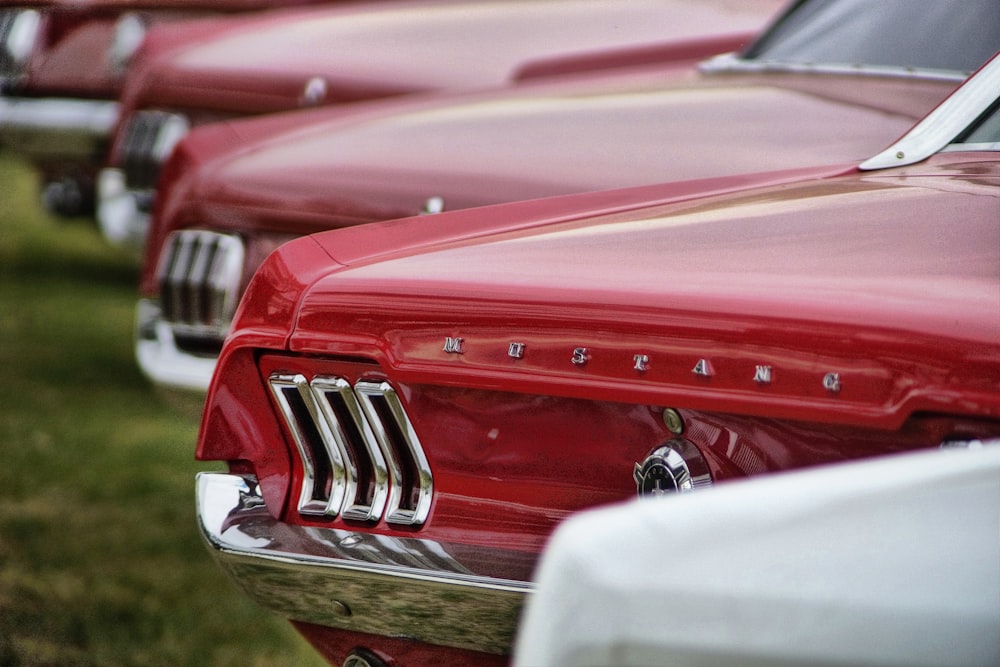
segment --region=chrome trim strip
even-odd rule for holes
[[[926,159],[952,142],[974,122],[997,100],[1000,89],[1000,57],[995,56],[966,82],[915,126],[903,137],[885,150],[862,163],[859,170],[875,170],[910,165]]]
[[[198,356],[185,352],[177,346],[171,326],[163,320],[161,310],[157,302],[143,298],[137,305],[135,354],[140,369],[154,384],[190,391],[206,393],[217,363],[217,358],[213,356]]]
[[[117,102],[107,101],[44,98],[38,99],[0,96],[0,135],[3,143],[29,156],[43,156],[54,155],[70,157],[89,158],[98,156],[118,119],[119,107]]]
[[[725,53],[700,63],[699,68],[702,72],[715,74],[734,73],[777,73],[880,76],[923,80],[963,82],[969,74],[950,70],[923,68],[910,68],[856,64],[819,63],[815,64],[743,59],[734,53]]]
[[[390,481],[390,494],[386,519],[390,523],[405,525],[418,525],[423,523],[428,516],[433,494],[433,479],[430,467],[419,439],[395,391],[388,382],[363,382],[356,383],[355,390],[365,413],[389,465]],[[400,442],[415,467],[416,478],[407,483],[406,476],[394,451],[393,443],[395,439],[387,425],[397,426]],[[380,412],[377,403],[381,399],[391,418],[387,419]],[[403,491],[409,491],[416,497],[406,498]]]
[[[269,514],[254,477],[217,473],[200,473],[197,478],[197,512],[200,531],[215,560],[254,601],[289,619],[379,635],[411,638],[417,641],[501,655],[510,653],[521,608],[533,585],[529,582],[536,556],[490,548],[445,543],[424,539],[400,538],[342,530],[296,526],[277,521]],[[500,567],[518,570],[525,580],[503,579],[485,573]]]

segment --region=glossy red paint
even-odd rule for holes
[[[44,204],[52,211],[70,216],[90,213],[94,205],[94,182],[98,170],[107,157],[109,133],[117,112],[115,104],[121,92],[123,79],[146,29],[159,24],[184,23],[199,17],[336,1],[330,0],[149,0],[40,1],[27,0],[0,4],[0,12],[38,12],[37,32],[15,73],[0,81],[0,144],[22,154],[41,174]]]
[[[197,456],[227,462],[234,475],[215,475],[219,502],[198,507],[218,509],[237,526],[227,539],[224,526],[203,531],[236,563],[287,573],[286,560],[303,568],[303,577],[284,580],[303,593],[340,581],[338,606],[354,617],[323,615],[323,624],[390,637],[363,640],[365,647],[391,656],[399,634],[431,643],[502,653],[517,619],[515,606],[473,628],[472,619],[435,627],[421,622],[456,599],[480,601],[506,585],[527,582],[544,543],[560,520],[579,510],[628,498],[652,481],[641,474],[667,442],[693,468],[694,486],[854,459],[1000,439],[1000,168],[995,85],[1000,69],[995,61],[881,156],[855,167],[805,168],[558,197],[350,227],[288,242],[266,260],[248,288],[210,387]],[[236,575],[253,596],[293,619],[314,621],[326,608],[263,589],[253,576]],[[415,521],[399,521],[399,501],[375,500],[380,488],[429,502]],[[319,647],[339,659],[353,639],[312,629]],[[370,606],[367,580],[411,604]],[[380,481],[373,438],[395,471]],[[884,160],[908,158],[908,167],[877,167]],[[370,499],[370,514],[345,514]],[[347,460],[342,482],[331,471]]]
[[[509,549],[527,556],[488,574],[501,578],[525,578],[552,529],[568,513],[635,495],[632,469],[651,449],[675,436],[661,414],[672,407],[684,421],[683,437],[699,448],[715,482],[1000,435],[1000,218],[1000,166],[995,153],[944,153],[912,167],[869,173],[841,168],[758,177],[757,187],[718,180],[701,182],[702,199],[690,183],[526,202],[332,231],[289,242],[267,259],[248,291],[209,394],[197,457],[230,461],[233,469],[266,479],[268,508],[287,523]],[[294,505],[304,472],[265,386],[274,373],[390,382],[401,397],[434,471],[434,500],[428,520],[419,528],[306,517]],[[392,655],[403,649],[393,640],[347,637],[334,630],[312,627],[303,630],[326,656],[339,656],[356,644]],[[445,337],[462,338],[461,355],[444,350]],[[511,342],[523,343],[523,357],[510,357]],[[577,348],[586,348],[584,366],[572,363]],[[829,373],[837,374],[837,390],[823,383]],[[710,377],[692,372],[703,359]],[[759,382],[759,367],[769,368],[769,381]]]
[[[321,0],[281,0],[277,3],[257,0],[98,0],[81,2],[61,0],[45,1],[20,0],[2,5],[24,9],[33,8],[41,11],[39,37],[29,62],[26,78],[18,84],[18,92],[35,96],[56,96],[79,95],[84,97],[117,98],[124,71],[116,69],[107,55],[113,41],[116,22],[124,13],[133,12],[147,25],[172,22],[220,13],[231,13],[307,4]]]
[[[736,5],[719,2],[696,4],[682,1],[631,3],[626,13],[613,2],[546,0],[520,4],[439,0],[403,1],[393,3],[270,14],[249,20],[222,20],[196,26],[199,34],[184,36],[185,29],[165,28],[152,35],[122,96],[126,111],[146,107],[248,114],[291,109],[307,105],[301,97],[304,83],[319,76],[327,82],[327,95],[317,103],[332,104],[429,90],[478,88],[508,83],[522,61],[716,34],[711,49],[696,41],[678,46],[667,57],[689,61],[741,47],[781,3],[767,0]],[[596,67],[605,65],[598,55]]]
[[[165,168],[147,246],[141,285],[143,294],[156,293],[155,269],[164,240],[171,231],[193,226],[253,233],[299,234],[415,215],[429,196],[441,196],[449,210],[619,187],[813,166],[818,145],[829,163],[857,161],[885,147],[956,86],[950,82],[869,78],[805,75],[708,75],[657,66],[608,75],[594,73],[553,82],[538,82],[507,91],[449,96],[446,100],[412,99],[364,105],[345,114],[337,110],[316,110],[303,115],[226,123],[199,128],[181,142]]]
[[[358,4],[269,13],[248,17],[213,19],[152,30],[123,88],[121,120],[113,135],[102,202],[98,217],[108,239],[115,243],[146,243],[149,205],[167,149],[157,149],[148,137],[166,113],[186,128],[228,119],[319,106],[331,106],[417,94],[503,87],[517,79],[523,62],[559,58],[563,71],[583,72],[634,66],[637,62],[689,69],[706,57],[743,48],[780,4],[778,0],[757,0],[747,3],[638,0],[624,14],[613,0],[535,0],[525,4],[489,0],[400,0],[389,3]],[[398,217],[400,213],[387,211],[380,218]]]

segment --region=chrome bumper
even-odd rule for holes
[[[119,105],[114,101],[49,98],[27,98],[0,96],[0,143],[32,158],[89,159],[95,158],[103,159],[109,136],[118,119]]]
[[[510,653],[520,612],[531,585],[527,581],[504,579],[482,574],[498,567],[521,569],[529,579],[534,560],[534,555],[412,538],[397,538],[354,531],[296,526],[277,521],[268,513],[254,477],[202,472],[197,478],[197,510],[200,530],[217,562],[251,598],[263,606],[290,619],[370,634],[409,638],[428,643],[502,655]]]
[[[99,173],[97,181],[97,217],[100,228],[105,239],[113,245],[140,251],[144,248],[150,225],[152,193],[130,190],[127,186],[124,172],[116,168],[104,168]]]
[[[162,319],[160,308],[155,302],[143,299],[139,301],[137,308],[135,353],[138,364],[142,372],[155,384],[167,387],[206,393],[217,363],[217,356],[197,356],[180,349],[177,345],[170,325]]]

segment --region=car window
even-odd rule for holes
[[[1000,101],[998,101],[964,134],[957,139],[955,143],[964,144],[992,145],[993,149],[1000,150]]]
[[[971,73],[1000,48],[1000,3],[996,0],[934,0],[930,2],[910,0],[802,0],[743,53],[743,58],[769,63],[812,66],[824,65],[888,67],[893,68],[942,70]]]

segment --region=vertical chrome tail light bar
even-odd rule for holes
[[[376,521],[384,517],[388,523],[413,526],[423,524],[428,516],[433,492],[433,479],[428,461],[414,429],[394,389],[386,382],[360,381],[353,386],[341,377],[317,376],[310,381],[302,375],[273,374],[269,379],[270,387],[295,444],[303,467],[303,481],[297,510],[304,515],[342,517],[349,520]]]

